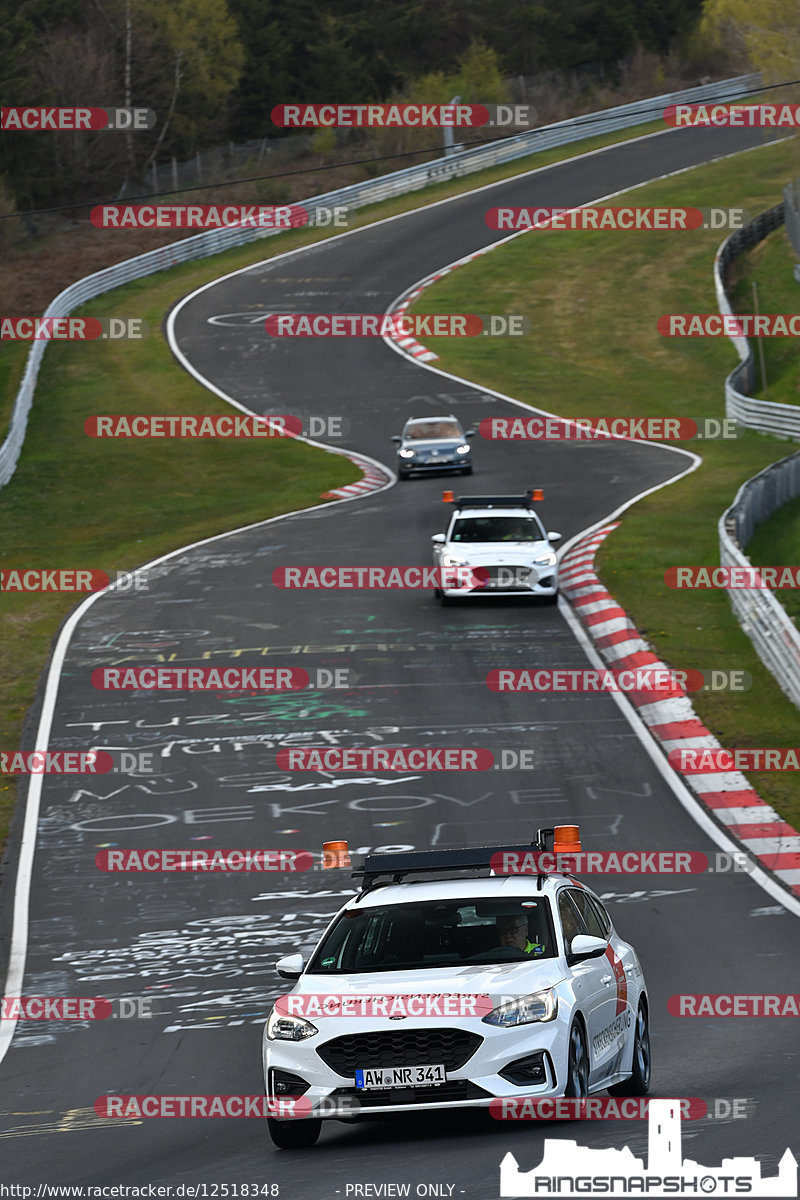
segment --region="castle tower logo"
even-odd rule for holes
[[[679,1100],[659,1099],[649,1103],[648,1162],[635,1158],[630,1149],[594,1149],[579,1146],[575,1141],[545,1139],[542,1162],[531,1171],[521,1172],[514,1156],[508,1152],[500,1165],[500,1197],[507,1198],[552,1196],[575,1197],[587,1195],[669,1197],[679,1195],[704,1196],[798,1197],[798,1164],[792,1152],[788,1147],[780,1161],[777,1176],[762,1178],[760,1163],[753,1157],[725,1158],[720,1166],[708,1168],[682,1157],[680,1104]]]

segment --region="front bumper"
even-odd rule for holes
[[[355,1074],[343,1075],[329,1067],[316,1051],[326,1044],[356,1032],[385,1032],[385,1028],[366,1023],[354,1031],[352,1019],[327,1035],[325,1031],[304,1043],[274,1042],[264,1036],[263,1060],[266,1095],[275,1096],[272,1071],[285,1072],[304,1081],[304,1109],[297,1117],[336,1118],[464,1107],[488,1107],[495,1099],[524,1096],[547,1097],[563,1095],[566,1078],[568,1038],[559,1020],[503,1029],[468,1020],[457,1028],[481,1036],[481,1042],[460,1067],[446,1071],[447,1081],[442,1085],[363,1091],[355,1088]],[[500,1072],[515,1074],[515,1064],[534,1058],[542,1065],[540,1080],[533,1075],[514,1084]],[[427,1027],[421,1018],[404,1022],[409,1034]],[[405,1065],[404,1063],[365,1061],[363,1067]]]

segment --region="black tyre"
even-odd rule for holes
[[[588,1094],[588,1079],[589,1069],[588,1052],[584,1028],[580,1020],[575,1020],[572,1025],[569,1037],[567,1080],[565,1096],[580,1099],[586,1098]]]
[[[633,1066],[632,1074],[628,1080],[608,1088],[607,1091],[614,1096],[643,1096],[649,1093],[651,1074],[651,1056],[648,1009],[645,1000],[641,999],[638,1007],[634,1039]]]
[[[552,595],[548,595],[543,597],[543,603],[548,606],[555,606],[558,601],[558,591]]]
[[[462,473],[465,475],[472,475],[473,471],[473,467],[471,465],[465,468],[464,468]]]
[[[321,1131],[322,1119],[309,1119],[281,1120],[268,1117],[267,1122],[269,1134],[274,1144],[280,1149],[297,1149],[308,1148],[316,1144]]]

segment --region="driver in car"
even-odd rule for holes
[[[528,922],[526,916],[521,915],[501,916],[496,917],[496,928],[500,945],[506,947],[517,949],[528,955],[536,955],[544,953],[545,947],[541,943],[530,941],[528,937]]]

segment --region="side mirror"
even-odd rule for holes
[[[402,438],[398,435],[395,435],[391,437],[391,441],[394,443],[399,444],[402,442]]]
[[[304,959],[302,954],[296,953],[284,957],[276,962],[276,968],[277,972],[281,978],[295,980],[299,978],[303,971],[304,967]]]
[[[431,536],[431,541],[436,544],[444,544],[446,541],[446,535],[443,533],[438,533]]]
[[[551,543],[555,543],[559,542],[562,538],[562,534],[559,532],[549,532],[548,535],[548,541]]]
[[[608,947],[605,940],[594,936],[584,935],[577,935],[572,940],[569,946],[567,957],[570,964],[602,956]]]
[[[465,437],[468,438],[472,438],[476,436],[476,431],[474,430],[469,430],[465,432]]]

